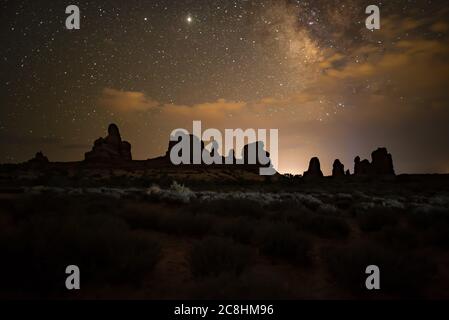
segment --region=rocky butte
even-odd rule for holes
[[[110,124],[108,128],[108,135],[105,139],[101,137],[94,142],[94,145],[91,151],[85,153],[85,162],[113,162],[130,161],[132,160],[131,149],[131,144],[126,141],[122,141],[118,127],[114,124]]]

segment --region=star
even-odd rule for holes
[[[193,22],[193,19],[191,15],[188,15],[186,19],[187,23],[190,24]]]

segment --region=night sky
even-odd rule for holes
[[[279,160],[281,172],[303,173],[311,156],[319,156],[323,171],[328,174],[334,159],[339,158],[352,172],[354,156],[368,158],[372,150],[384,145],[392,153],[397,173],[449,172],[449,7],[445,1],[321,1],[261,1],[176,0],[164,1],[124,0],[92,1],[37,1],[2,0],[0,16],[0,162],[19,162],[29,159],[40,149],[53,161],[81,160],[97,138],[105,135],[108,124],[114,121],[120,128],[122,137],[131,143],[134,159],[148,159],[165,153],[170,133],[175,128],[191,129],[193,120],[202,120],[204,128],[278,128],[280,141]],[[365,28],[365,8],[371,4],[379,5],[381,12],[381,30],[370,31]],[[79,5],[81,16],[81,30],[65,30],[65,7],[71,4]]]

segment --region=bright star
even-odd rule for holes
[[[193,22],[193,19],[190,15],[186,17],[188,18],[186,19],[189,24]]]

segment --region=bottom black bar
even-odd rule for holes
[[[80,319],[87,316],[97,316],[103,319],[107,316],[122,317],[126,319],[131,319],[138,316],[147,319],[281,319],[298,319],[305,318],[309,319],[326,317],[339,318],[339,317],[359,319],[381,319],[385,317],[397,316],[403,318],[407,316],[430,318],[434,315],[442,314],[447,308],[447,301],[317,301],[185,301],[46,301],[4,301],[0,303],[2,314],[9,314],[29,316],[45,315],[45,317],[57,317],[58,319],[75,318]]]

